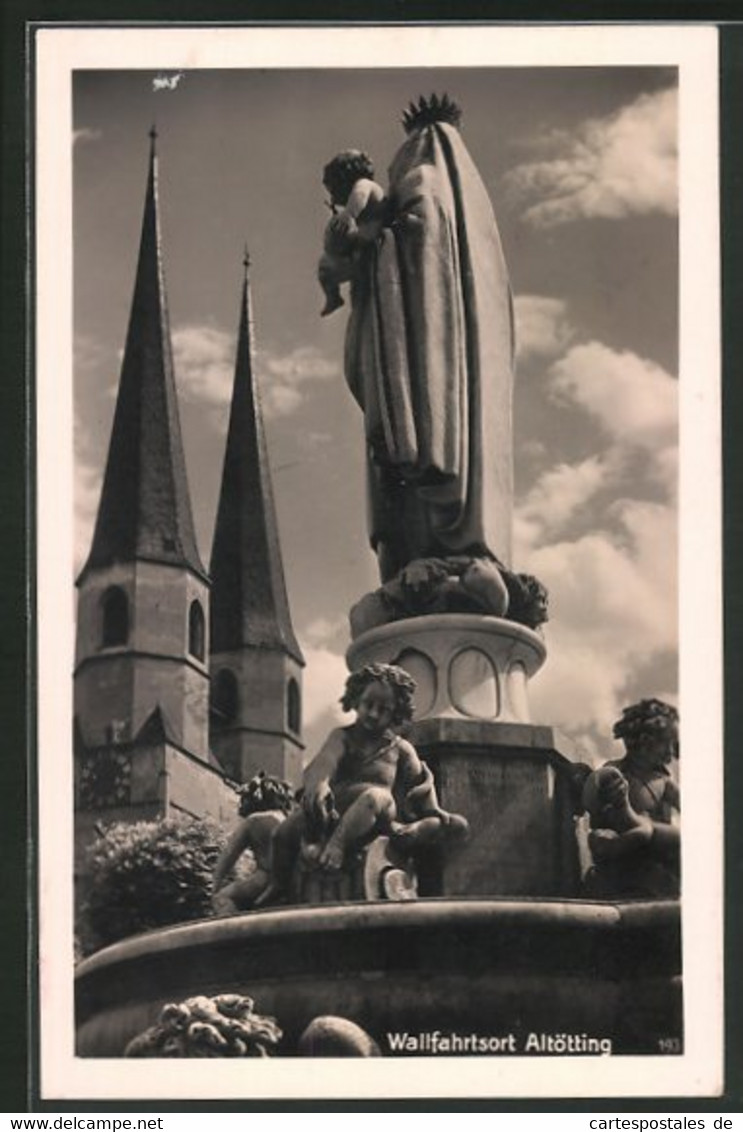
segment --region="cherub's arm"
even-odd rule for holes
[[[398,774],[405,788],[409,789],[421,781],[423,774],[423,764],[414,746],[408,740],[398,739],[400,758],[398,766]]]
[[[303,780],[304,794],[303,800],[305,807],[311,809],[320,805],[331,789],[331,782],[344,751],[343,730],[337,727],[329,735],[321,749],[304,770]]]
[[[443,820],[446,816],[439,803],[431,771],[421,760],[412,744],[405,740],[400,740],[400,761],[398,775],[404,794],[403,808],[411,820],[425,816],[440,816]]]
[[[356,221],[369,203],[373,201],[377,202],[384,199],[384,189],[373,180],[366,178],[361,178],[355,182],[345,206],[346,213]]]
[[[670,779],[668,779],[664,793],[664,802],[671,812],[671,823],[678,819],[680,812],[680,792],[677,783]]]
[[[439,803],[432,771],[419,757],[413,745],[401,739],[401,757],[398,766],[398,777],[405,792],[402,801],[400,814],[403,824],[395,823],[394,835],[398,844],[417,845],[432,844],[444,837],[450,840],[462,839],[468,835],[469,825],[464,816],[444,810]]]
[[[213,887],[216,892],[221,887],[234,864],[245,850],[251,848],[251,834],[252,826],[251,819],[253,815],[249,815],[238,826],[231,836],[217,863],[213,878]]]
[[[653,846],[659,853],[671,863],[677,863],[680,852],[680,797],[678,788],[675,782],[669,780],[666,785],[663,801],[668,812],[668,821],[653,821]]]
[[[589,834],[589,846],[594,857],[598,860],[615,859],[626,855],[649,843],[653,836],[653,824],[647,817],[638,815],[636,824],[626,831],[620,832],[610,829],[599,829],[591,830]]]

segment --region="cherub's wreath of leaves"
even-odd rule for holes
[[[239,813],[241,817],[246,817],[252,814],[272,810],[279,810],[285,813],[290,813],[294,803],[294,794],[291,785],[285,781],[261,771],[239,789]]]
[[[673,754],[678,758],[678,727],[679,717],[677,709],[673,706],[655,698],[647,698],[625,708],[620,719],[613,726],[613,737],[623,740],[628,747],[638,746],[643,740],[664,738],[673,746]]]
[[[395,698],[395,705],[392,724],[399,725],[412,719],[414,708],[413,698],[417,683],[404,669],[396,665],[378,663],[365,665],[348,677],[344,694],[341,700],[341,705],[344,711],[351,711],[357,706],[364,691],[370,684],[378,682],[384,684],[392,690]]]

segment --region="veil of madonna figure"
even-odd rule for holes
[[[412,104],[403,117],[407,138],[390,165],[387,192],[373,180],[373,167],[365,154],[346,150],[325,168],[325,180],[335,214],[329,223],[320,282],[351,282],[351,309],[346,336],[345,367],[348,386],[364,412],[368,456],[369,532],[384,582],[417,558],[466,554],[495,559],[508,566],[511,552],[512,462],[512,415],[514,336],[512,301],[507,271],[491,200],[460,135],[461,110],[444,94]]]

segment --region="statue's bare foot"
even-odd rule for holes
[[[339,295],[328,298],[324,307],[321,312],[321,318],[331,314],[336,310],[345,305],[345,300]]]
[[[319,863],[321,867],[328,871],[341,871],[344,860],[344,845],[335,842],[331,839],[323,851],[319,859]]]
[[[283,889],[277,884],[272,882],[257,896],[253,903],[253,908],[257,908],[264,907],[283,902],[285,895]]]
[[[404,824],[393,823],[391,830],[391,839],[397,850],[410,853],[413,849],[440,842],[444,828],[441,818],[437,815],[430,815],[415,821]]]
[[[470,830],[469,822],[462,815],[456,814],[448,814],[445,829],[446,836],[453,839],[460,839],[464,840],[468,838]]]
[[[219,917],[226,917],[239,915],[241,911],[232,901],[228,900],[219,901],[215,900],[212,903],[212,909],[215,915]]]
[[[405,823],[394,821],[390,823],[390,836],[395,846],[402,849],[405,849],[416,841],[416,823]]]

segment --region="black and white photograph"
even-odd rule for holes
[[[37,392],[41,1095],[48,1099],[279,1096],[681,1096],[722,1090],[722,802],[716,29],[708,27],[542,28],[156,27],[39,29],[36,38],[35,204]]]

